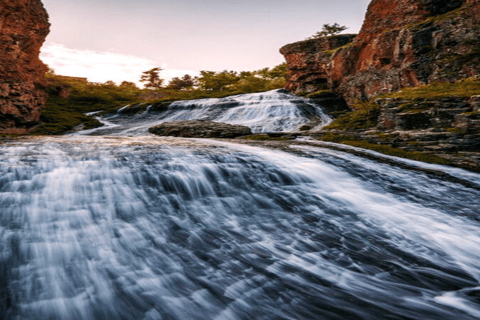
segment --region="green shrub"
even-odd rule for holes
[[[327,126],[324,128],[327,129],[350,130],[362,129],[366,129],[376,127],[378,123],[378,118],[380,114],[380,106],[375,103],[359,103],[354,104],[355,110],[352,111],[340,116]]]

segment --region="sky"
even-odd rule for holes
[[[138,83],[141,73],[154,67],[162,67],[161,77],[167,80],[184,74],[197,75],[200,70],[220,71],[224,70],[251,71],[280,64],[285,61],[279,50],[283,45],[303,40],[320,30],[325,23],[336,23],[350,27],[344,33],[358,33],[364,18],[369,0],[195,0],[42,0],[50,18],[51,30],[41,50],[40,58],[60,75],[85,77],[94,82],[103,82],[110,80],[120,84],[124,80]]]

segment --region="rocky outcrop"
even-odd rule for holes
[[[346,45],[352,42],[356,35],[341,35],[333,37],[316,39],[312,39],[291,44],[285,46],[280,49],[281,54],[285,56],[288,66],[289,71],[288,78],[288,82],[285,88],[292,92],[313,92],[319,90],[328,88],[328,75],[327,70],[333,50]]]
[[[316,87],[312,85],[308,75],[316,76],[320,74],[328,83],[328,88],[342,96],[351,104],[356,100],[369,100],[380,94],[397,91],[405,87],[411,87],[441,81],[451,82],[480,74],[480,0],[373,0],[369,6],[363,26],[358,36],[350,43],[337,48],[324,50],[322,46],[317,49],[310,49],[307,41],[283,47],[280,51],[285,56],[289,69],[287,88],[295,92],[320,90],[325,88],[324,83]],[[299,66],[305,66],[301,71],[303,75],[299,76]],[[337,37],[327,39],[317,41],[331,41]]]
[[[252,130],[248,127],[239,125],[233,125],[211,121],[197,120],[190,120],[186,121],[182,121],[166,122],[154,127],[150,128],[148,132],[161,136],[187,137],[190,138],[234,138],[240,136],[250,135]]]
[[[40,0],[1,0],[0,5],[0,132],[24,132],[37,123],[39,119],[41,108],[45,105],[46,95],[43,91],[43,79],[47,68],[39,59],[40,49],[49,31],[48,15]]]
[[[474,123],[467,124],[468,115],[476,113],[475,105],[477,96],[470,99],[466,98],[453,97],[434,99],[418,99],[413,101],[404,99],[378,99],[374,102],[380,105],[381,109],[378,128],[382,130],[408,130],[432,128],[450,128],[457,127],[458,119],[465,119],[464,123],[458,126],[466,130],[475,128]]]

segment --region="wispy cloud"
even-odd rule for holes
[[[88,78],[90,82],[103,82],[111,80],[119,84],[123,81],[130,81],[142,85],[139,81],[141,72],[160,66],[154,61],[130,55],[108,52],[100,52],[89,50],[81,50],[68,48],[61,44],[52,43],[44,45],[41,51],[40,58],[50,67],[54,69],[57,74],[71,76],[84,77]],[[190,70],[184,70],[168,69],[166,64],[160,65],[164,70],[160,75],[168,82],[171,78],[182,76],[185,74],[197,75],[197,72]]]

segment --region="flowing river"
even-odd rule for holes
[[[454,182],[429,173],[382,163],[318,146],[292,142],[280,150],[223,141],[158,137],[146,133],[148,126],[176,117],[196,118],[199,109],[213,109],[216,100],[200,101],[194,106],[131,116],[120,113],[101,118],[107,126],[64,137],[35,137],[3,142],[0,146],[0,318],[9,319],[285,319],[480,319],[480,175],[457,170],[452,173],[470,183]],[[246,122],[259,133],[283,122],[288,131],[308,122],[301,106],[272,92],[259,99],[249,96],[232,99],[255,99],[255,103],[232,104],[215,116],[239,123]],[[330,121],[311,105],[309,113]],[[267,110],[260,111],[262,100],[267,101]],[[272,100],[284,101],[278,107]],[[251,115],[256,112],[261,121]]]

